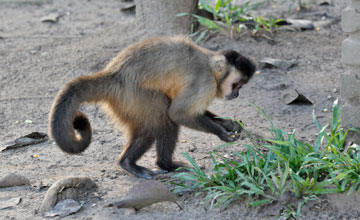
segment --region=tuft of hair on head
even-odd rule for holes
[[[254,62],[250,59],[245,57],[239,53],[233,50],[225,50],[221,52],[226,58],[227,62],[234,66],[240,71],[244,74],[249,78],[251,78],[256,70],[256,66]]]

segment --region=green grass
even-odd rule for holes
[[[314,144],[304,142],[297,139],[295,130],[290,134],[274,126],[269,116],[262,109],[258,109],[270,123],[270,131],[272,138],[265,140],[265,144],[256,144],[252,136],[243,128],[252,144],[244,144],[245,151],[241,152],[233,151],[234,159],[228,159],[222,156],[217,150],[232,144],[225,144],[210,153],[212,165],[208,172],[201,170],[194,160],[187,154],[182,153],[191,164],[192,168],[186,168],[187,172],[182,172],[173,176],[175,188],[174,193],[189,189],[206,194],[205,201],[216,207],[217,206],[227,207],[233,201],[239,199],[247,199],[249,205],[253,207],[270,203],[279,199],[285,193],[290,192],[296,196],[299,200],[297,207],[292,207],[294,211],[287,210],[293,217],[300,218],[301,208],[307,201],[317,199],[317,196],[324,194],[360,191],[360,145],[354,145],[346,148],[345,141],[349,131],[359,132],[355,129],[345,129],[341,127],[340,110],[337,99],[332,107],[332,119],[329,124],[323,126],[318,122],[313,112],[313,120],[319,130]]]

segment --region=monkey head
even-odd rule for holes
[[[256,69],[255,63],[250,59],[243,56],[239,53],[233,50],[225,50],[214,56],[212,60],[212,65],[218,79],[218,97],[225,98],[226,100],[230,100],[238,97],[239,93],[239,89],[248,82],[253,75]]]

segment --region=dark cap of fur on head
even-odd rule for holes
[[[222,53],[226,58],[228,62],[232,65],[234,65],[237,69],[250,78],[251,78],[254,73],[256,69],[256,65],[249,59],[243,56],[239,53],[233,50],[224,50],[226,51],[222,51]]]

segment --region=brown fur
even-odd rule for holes
[[[132,45],[120,52],[106,67],[103,71],[87,76],[80,77],[67,84],[56,97],[49,116],[49,126],[52,137],[62,150],[69,153],[79,153],[85,150],[91,140],[91,129],[90,124],[86,116],[77,110],[82,102],[97,102],[102,103],[105,110],[115,122],[126,126],[130,138],[121,155],[120,165],[127,171],[137,176],[145,178],[151,178],[152,172],[143,167],[137,166],[135,163],[156,140],[158,156],[157,163],[162,169],[172,170],[178,167],[172,160],[172,155],[176,144],[179,125],[183,125],[199,130],[216,134],[223,140],[231,141],[230,134],[227,134],[224,123],[218,121],[212,113],[206,116],[206,109],[214,98],[224,96],[221,85],[223,82],[232,83],[225,80],[229,70],[224,55],[207,50],[182,37],[160,37],[146,40]],[[237,127],[231,122],[232,129],[227,121],[227,127],[231,130]]]

